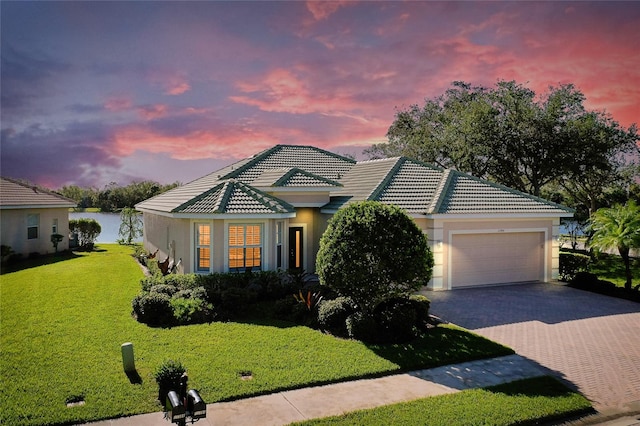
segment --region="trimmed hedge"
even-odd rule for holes
[[[578,272],[587,272],[592,259],[588,255],[574,252],[561,251],[559,259],[559,279],[566,282],[572,281]]]
[[[633,290],[629,291],[622,287],[618,287],[613,283],[605,280],[601,280],[594,274],[586,272],[578,272],[569,285],[570,287],[619,298],[640,302],[640,290]]]

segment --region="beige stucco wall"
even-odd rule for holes
[[[187,219],[178,219],[147,213],[143,213],[144,225],[144,234],[143,243],[145,248],[148,252],[152,253],[159,249],[156,260],[163,261],[169,256],[176,263],[182,258],[181,266],[177,272],[185,273],[192,272],[193,268],[191,256],[190,241],[190,221]]]
[[[304,270],[310,273],[315,273],[315,261],[319,248],[319,241],[327,225],[327,219],[328,215],[321,214],[318,208],[298,208],[296,211],[296,217],[289,220],[289,227],[304,225],[305,238],[305,257]]]
[[[544,282],[558,278],[559,258],[559,247],[558,243],[559,229],[559,219],[541,218],[543,219],[498,219],[438,220],[416,219],[418,224],[428,236],[429,244],[434,256],[434,267],[432,277],[428,287],[433,290],[442,290],[452,287],[449,281],[447,260],[449,256],[449,250],[452,234],[457,233],[485,231],[489,234],[493,232],[499,233],[522,232],[529,230],[543,232],[546,238],[544,255],[545,271]]]
[[[329,192],[322,192],[317,192],[307,193],[285,192],[270,192],[270,194],[295,206],[311,206],[309,205],[318,206],[322,206],[326,204],[330,201]]]
[[[69,246],[69,215],[68,208],[31,209],[4,209],[0,210],[0,244],[10,246],[15,253],[19,253],[23,255],[28,255],[32,253],[44,254],[56,252],[51,241],[52,229],[54,219],[58,219],[58,228],[57,233],[63,235],[63,239],[58,245],[58,251],[68,250]],[[27,214],[39,214],[38,238],[29,240],[27,237]]]

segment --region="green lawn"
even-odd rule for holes
[[[297,425],[313,426],[328,425],[366,425],[370,426],[403,425],[412,426],[418,424],[433,426],[467,425],[471,426],[490,425],[539,424],[542,420],[547,421],[585,412],[591,409],[590,403],[581,395],[568,389],[556,380],[548,376],[523,380],[489,388],[468,390],[457,393],[438,396],[351,413],[345,415],[297,423]]]
[[[596,261],[589,266],[589,272],[597,275],[600,279],[612,282],[619,287],[624,287],[626,281],[625,268],[624,264],[619,255],[601,254]],[[640,259],[631,259],[631,267],[634,286],[640,284]]]
[[[214,402],[316,384],[384,374],[512,353],[509,349],[455,327],[440,327],[428,335],[407,345],[374,346],[332,337],[311,329],[286,323],[256,321],[217,323],[169,328],[151,328],[135,321],[131,316],[131,301],[138,292],[142,271],[130,255],[132,248],[116,245],[100,245],[97,252],[77,254],[71,257],[49,258],[25,264],[26,268],[1,275],[0,298],[1,331],[0,340],[0,397],[2,401],[0,424],[40,425],[94,420],[160,410],[153,372],[166,358],[178,359],[187,367],[191,387],[199,389],[206,402]],[[121,343],[132,342],[141,383],[132,383],[122,370]],[[66,401],[79,396],[84,397],[85,405],[67,408]],[[253,380],[240,380],[240,371],[252,371]]]

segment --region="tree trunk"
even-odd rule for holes
[[[627,247],[618,247],[619,252],[625,265],[625,272],[626,276],[625,289],[631,292],[632,288],[632,274],[630,265],[629,248]]]

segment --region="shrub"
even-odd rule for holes
[[[353,339],[360,340],[364,342],[375,343],[379,341],[379,327],[373,315],[360,311],[358,311],[348,316],[346,320],[346,327],[348,336]]]
[[[428,247],[426,237],[412,219],[400,208],[376,202],[368,201],[352,204],[336,213],[329,222],[327,229],[321,238],[316,264],[316,268],[321,284],[335,290],[339,295],[352,297],[359,308],[365,311],[371,311],[383,300],[394,297],[406,296],[427,284],[431,276],[433,264],[433,257]]]
[[[164,405],[168,392],[172,390],[179,391],[180,383],[182,377],[187,371],[180,361],[172,360],[165,360],[154,372],[154,377],[159,387],[158,400]]]
[[[414,294],[416,295],[410,295],[409,300],[414,308],[416,313],[416,327],[420,330],[425,332],[428,327],[429,322],[429,317],[430,301],[426,296]]]
[[[393,298],[385,301],[378,305],[374,312],[374,318],[378,327],[378,331],[375,337],[377,342],[382,343],[393,343],[406,342],[415,338],[417,334],[417,315],[416,310],[412,302],[407,298]]]
[[[95,241],[101,232],[101,226],[95,219],[81,218],[79,219],[73,219],[69,220],[69,229],[72,234],[76,234],[78,237],[78,243],[81,248],[89,251],[93,249]]]
[[[349,316],[355,312],[352,299],[346,297],[339,297],[332,300],[325,300],[319,304],[318,313],[318,322],[320,328],[336,336],[346,337],[348,334],[346,326],[346,321]]]
[[[574,279],[577,273],[589,271],[588,270],[591,260],[588,255],[578,253],[561,251],[559,261],[559,276],[560,280],[568,282]]]
[[[213,320],[214,316],[213,305],[207,303],[203,299],[195,298],[174,297],[170,302],[173,311],[173,315],[178,324],[182,324],[201,323]]]
[[[138,321],[151,325],[159,326],[172,324],[173,320],[173,310],[170,301],[170,297],[166,294],[154,292],[140,293],[133,299],[132,304],[133,311]]]
[[[170,297],[172,297],[177,291],[178,293],[178,288],[174,286],[165,284],[158,284],[152,286],[149,291],[155,293],[159,293],[164,294]]]

